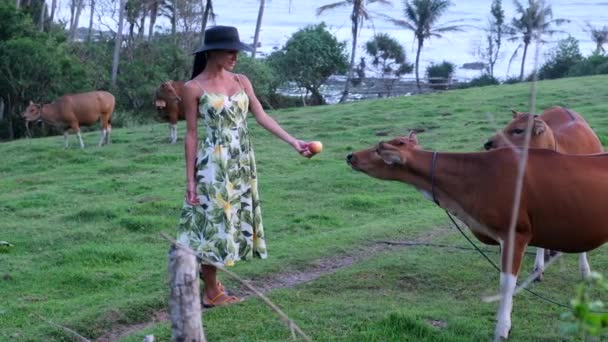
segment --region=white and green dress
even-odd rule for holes
[[[200,98],[198,110],[206,132],[201,138],[197,154],[195,174],[197,193],[201,205],[192,205],[184,202],[178,229],[178,241],[201,253],[212,265],[232,266],[235,261],[255,258],[266,258],[267,254],[262,222],[254,153],[251,145],[246,118],[250,99],[242,89],[232,96],[203,92]]]

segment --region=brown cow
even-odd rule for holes
[[[500,277],[501,297],[495,333],[496,338],[507,338],[511,327],[512,299],[520,266],[526,247],[530,245],[570,253],[586,252],[598,247],[608,240],[608,212],[605,207],[608,202],[608,154],[582,155],[567,155],[544,149],[530,149],[523,181],[523,186],[513,241],[508,238],[512,207],[514,198],[519,156],[512,150],[507,148],[475,153],[440,153],[420,149],[415,133],[409,136],[396,138],[388,142],[382,142],[372,148],[347,155],[347,161],[352,168],[379,179],[399,181],[409,184],[463,221],[482,243],[501,245],[501,273]],[[510,249],[514,253],[509,257]]]
[[[520,148],[524,145],[525,131],[528,124],[528,119],[532,121],[532,133],[529,147],[550,149],[561,153],[574,154],[593,154],[603,152],[602,144],[595,133],[581,115],[567,108],[556,106],[546,110],[539,116],[513,111],[513,120],[499,133],[488,139],[484,146],[487,150],[509,146],[509,143]],[[544,269],[545,253],[544,249],[538,248],[536,257],[534,271],[539,273],[538,280],[542,279],[542,273]],[[579,268],[583,278],[590,274],[590,267],[585,252],[579,255]]]
[[[111,131],[111,117],[113,113],[115,104],[115,99],[113,95],[105,91],[94,91],[90,92],[64,95],[52,103],[42,105],[31,102],[22,115],[26,121],[26,124],[33,121],[42,121],[63,130],[64,134],[65,148],[69,147],[68,136],[68,132],[71,128],[77,135],[82,149],[84,144],[80,131],[80,126],[90,126],[101,120],[102,130],[101,138],[98,145],[109,144]]]
[[[177,120],[185,120],[185,116],[183,104],[181,96],[185,82],[183,81],[167,81],[162,83],[156,91],[154,103],[162,119],[169,122],[170,135],[169,138],[171,144],[176,143],[177,139]]]

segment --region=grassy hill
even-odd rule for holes
[[[251,121],[259,173],[263,215],[269,252],[268,260],[239,263],[232,270],[260,285],[271,284],[288,273],[332,270],[312,281],[270,292],[269,296],[316,341],[456,341],[489,340],[493,333],[497,304],[482,303],[481,296],[497,293],[499,275],[479,255],[462,249],[427,247],[390,247],[376,242],[380,240],[422,241],[460,246],[468,245],[449,224],[443,212],[407,185],[376,180],[352,171],[345,163],[345,155],[413,129],[425,130],[418,135],[424,148],[449,151],[479,151],[487,137],[511,119],[510,109],[528,110],[530,84],[520,84],[452,91],[447,93],[360,102],[341,105],[283,110],[271,113],[292,135],[305,140],[322,140],[325,151],[308,161]],[[167,145],[168,128],[162,124],[113,130],[113,145],[97,149],[98,132],[85,134],[86,150],[79,149],[73,136],[71,149],[63,149],[63,137],[23,140],[0,144],[0,240],[11,242],[15,247],[0,249],[0,341],[72,341],[70,335],[44,321],[42,317],[75,330],[93,340],[118,326],[150,321],[154,313],[167,307],[166,271],[168,244],[158,233],[174,234],[185,188],[182,136],[185,126],[180,123],[180,144]],[[210,310],[203,315],[209,341],[288,341],[290,332],[258,299],[250,298],[236,305]],[[555,105],[567,106],[584,115],[606,145],[608,141],[608,76],[539,82],[536,111]],[[562,338],[560,314],[566,310],[525,294],[515,297],[512,341],[551,341]],[[533,287],[539,292],[561,302],[568,302],[579,279],[575,256],[566,256],[545,273],[545,281]],[[140,341],[145,334],[153,334],[162,341],[170,339],[170,324],[164,321],[126,336],[123,341]],[[590,253],[591,269],[608,274],[606,247]],[[533,258],[529,256],[521,271],[524,276],[531,270]],[[237,286],[224,277],[229,288]]]

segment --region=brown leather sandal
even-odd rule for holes
[[[233,296],[228,296],[225,292],[221,292],[213,298],[210,298],[205,294],[202,301],[203,307],[208,308],[236,303],[240,301],[240,298]]]

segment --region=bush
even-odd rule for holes
[[[508,77],[505,81],[501,82],[504,84],[515,84],[523,82],[518,78],[520,77],[512,76],[512,77]]]
[[[190,62],[191,58],[180,48],[169,42],[142,42],[123,52],[124,56],[119,65],[116,94],[117,103],[121,109],[150,112],[154,111],[152,100],[154,92],[161,82],[168,79],[177,80],[184,80],[188,78],[191,67]]]
[[[453,63],[446,61],[441,62],[443,63],[437,64],[432,63],[426,70],[426,76],[429,81],[431,89],[447,89],[452,77],[454,71],[456,67]]]
[[[578,40],[570,36],[569,37],[560,41],[557,47],[550,52],[550,58],[542,66],[539,71],[538,79],[553,79],[565,77],[569,74],[571,68],[582,60],[583,56],[580,52]]]
[[[584,59],[572,67],[569,71],[568,76],[584,76],[593,75],[608,74],[608,56],[598,54],[594,54]]]
[[[271,66],[267,60],[263,59],[254,59],[246,55],[241,55],[239,59],[235,72],[244,74],[249,78],[254,88],[257,97],[265,108],[276,107],[272,106],[271,100],[280,84],[280,79],[277,75],[277,73]]]
[[[464,83],[459,86],[459,88],[463,88],[478,87],[493,85],[499,85],[500,83],[497,79],[493,77],[488,74],[484,74],[480,76],[472,79],[468,82]]]

